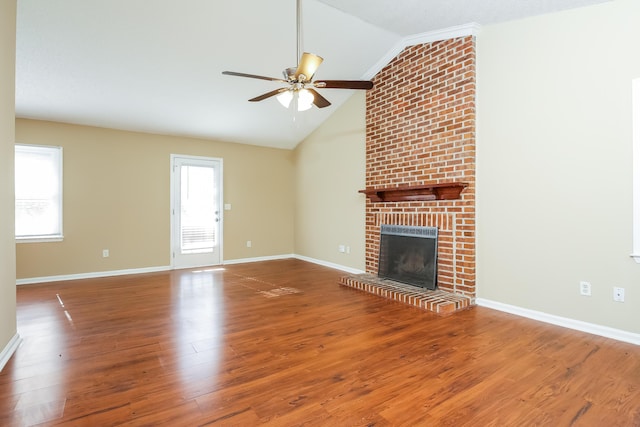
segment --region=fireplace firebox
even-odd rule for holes
[[[382,224],[380,232],[380,245],[378,277],[384,278],[407,284],[432,290],[436,290],[437,282],[437,247],[438,227],[403,226]]]

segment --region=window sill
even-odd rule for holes
[[[15,241],[17,244],[20,243],[36,243],[57,242],[61,242],[64,240],[63,236],[56,236],[54,237],[42,237],[16,238]]]

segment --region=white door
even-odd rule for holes
[[[222,198],[222,159],[171,155],[172,167],[171,181],[172,187],[172,233],[171,244],[173,268],[185,268],[217,265],[221,263],[222,241],[222,215],[220,210]]]

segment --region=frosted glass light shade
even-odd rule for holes
[[[313,94],[309,91],[305,89],[301,89],[303,90],[298,91],[298,111],[305,111],[311,108],[314,100]]]
[[[276,96],[276,98],[280,103],[280,104],[286,108],[290,107],[292,101],[295,99],[294,106],[297,111],[305,111],[311,108],[314,101],[314,97],[312,93],[306,89],[302,89],[298,90],[288,90]]]
[[[286,90],[288,91],[283,92],[276,97],[280,104],[286,108],[290,108],[289,107],[293,98],[293,94],[291,90]]]

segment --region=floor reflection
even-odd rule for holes
[[[189,272],[181,271],[172,284],[173,298],[172,311],[174,330],[174,337],[178,359],[179,376],[184,383],[188,384],[199,378],[215,379],[219,371],[224,343],[224,323],[223,268],[212,268]]]
[[[66,349],[70,339],[70,329],[74,330],[73,321],[62,300],[60,295],[56,293],[55,297],[22,306],[18,312],[18,332],[23,340],[12,361],[15,365],[11,370],[14,400],[12,411],[16,419],[25,425],[34,425],[58,419],[62,416],[66,401],[65,391],[67,383],[65,372],[68,360]]]

